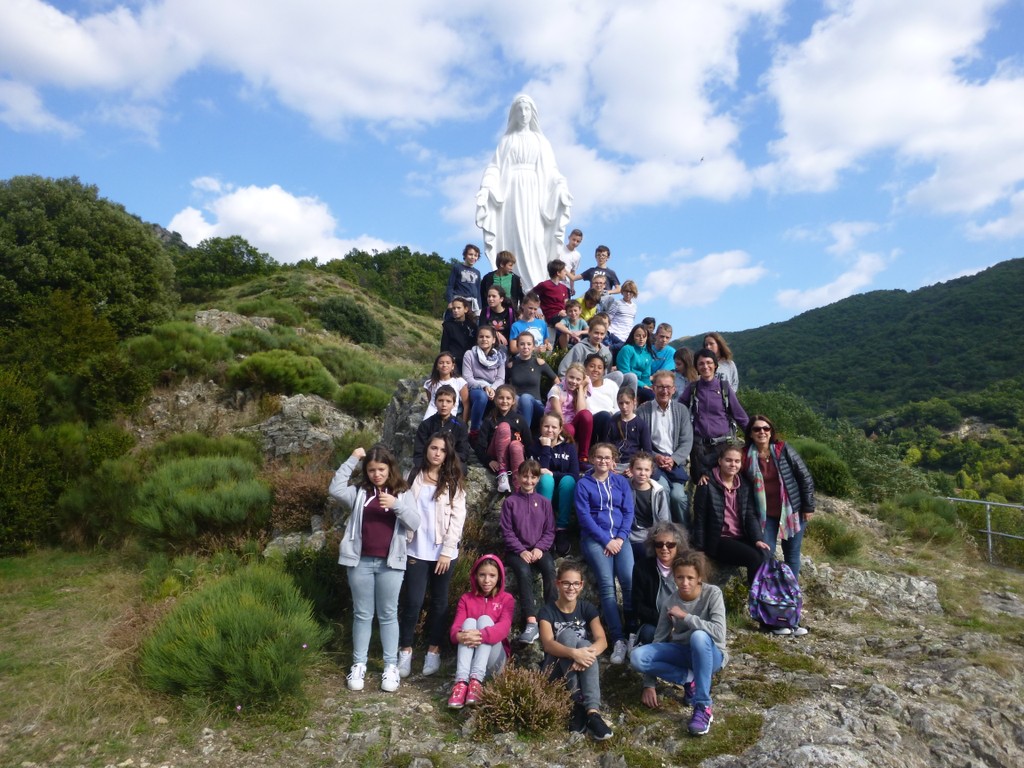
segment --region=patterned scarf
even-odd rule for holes
[[[747,456],[762,532],[765,528],[767,508],[763,477],[760,469],[758,448],[751,443]],[[781,496],[780,529],[782,539],[787,540],[801,530],[800,516],[794,512],[790,503],[784,481],[780,473],[779,481]],[[771,445],[769,450],[774,450],[776,460],[782,456],[783,443],[777,442]]]

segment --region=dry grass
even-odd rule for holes
[[[0,641],[0,740],[0,764],[70,759],[89,744],[116,744],[163,712],[163,703],[142,692],[134,683],[132,669],[137,643],[160,609],[134,609],[138,593],[139,575],[120,568],[104,556],[72,555],[47,551],[23,558],[0,561],[4,587],[0,597],[0,613],[4,618]]]

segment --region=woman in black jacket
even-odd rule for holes
[[[781,532],[784,560],[796,578],[799,574],[801,546],[805,529],[815,510],[815,490],[812,476],[802,459],[791,446],[776,438],[774,426],[769,418],[759,413],[751,417],[747,430],[743,470],[753,489],[755,503],[763,533],[763,539],[773,553]]]
[[[721,565],[742,566],[746,568],[748,585],[752,583],[759,566],[769,555],[769,547],[763,540],[751,484],[742,479],[743,450],[739,445],[727,444],[719,451],[718,465],[698,484],[694,500],[694,523],[692,545]]]

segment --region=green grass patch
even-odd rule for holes
[[[763,724],[763,715],[752,712],[727,712],[716,708],[714,723],[709,733],[699,738],[686,739],[673,756],[679,765],[696,765],[709,758],[723,754],[739,755],[757,742],[760,737]]]

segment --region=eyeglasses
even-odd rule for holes
[[[582,581],[560,581],[559,584],[565,589],[578,590],[582,588]]]
[[[655,541],[654,546],[658,549],[674,549],[677,547],[677,543],[673,541]]]
[[[772,428],[769,426],[755,426],[751,428],[751,432],[769,432],[770,434]]]

